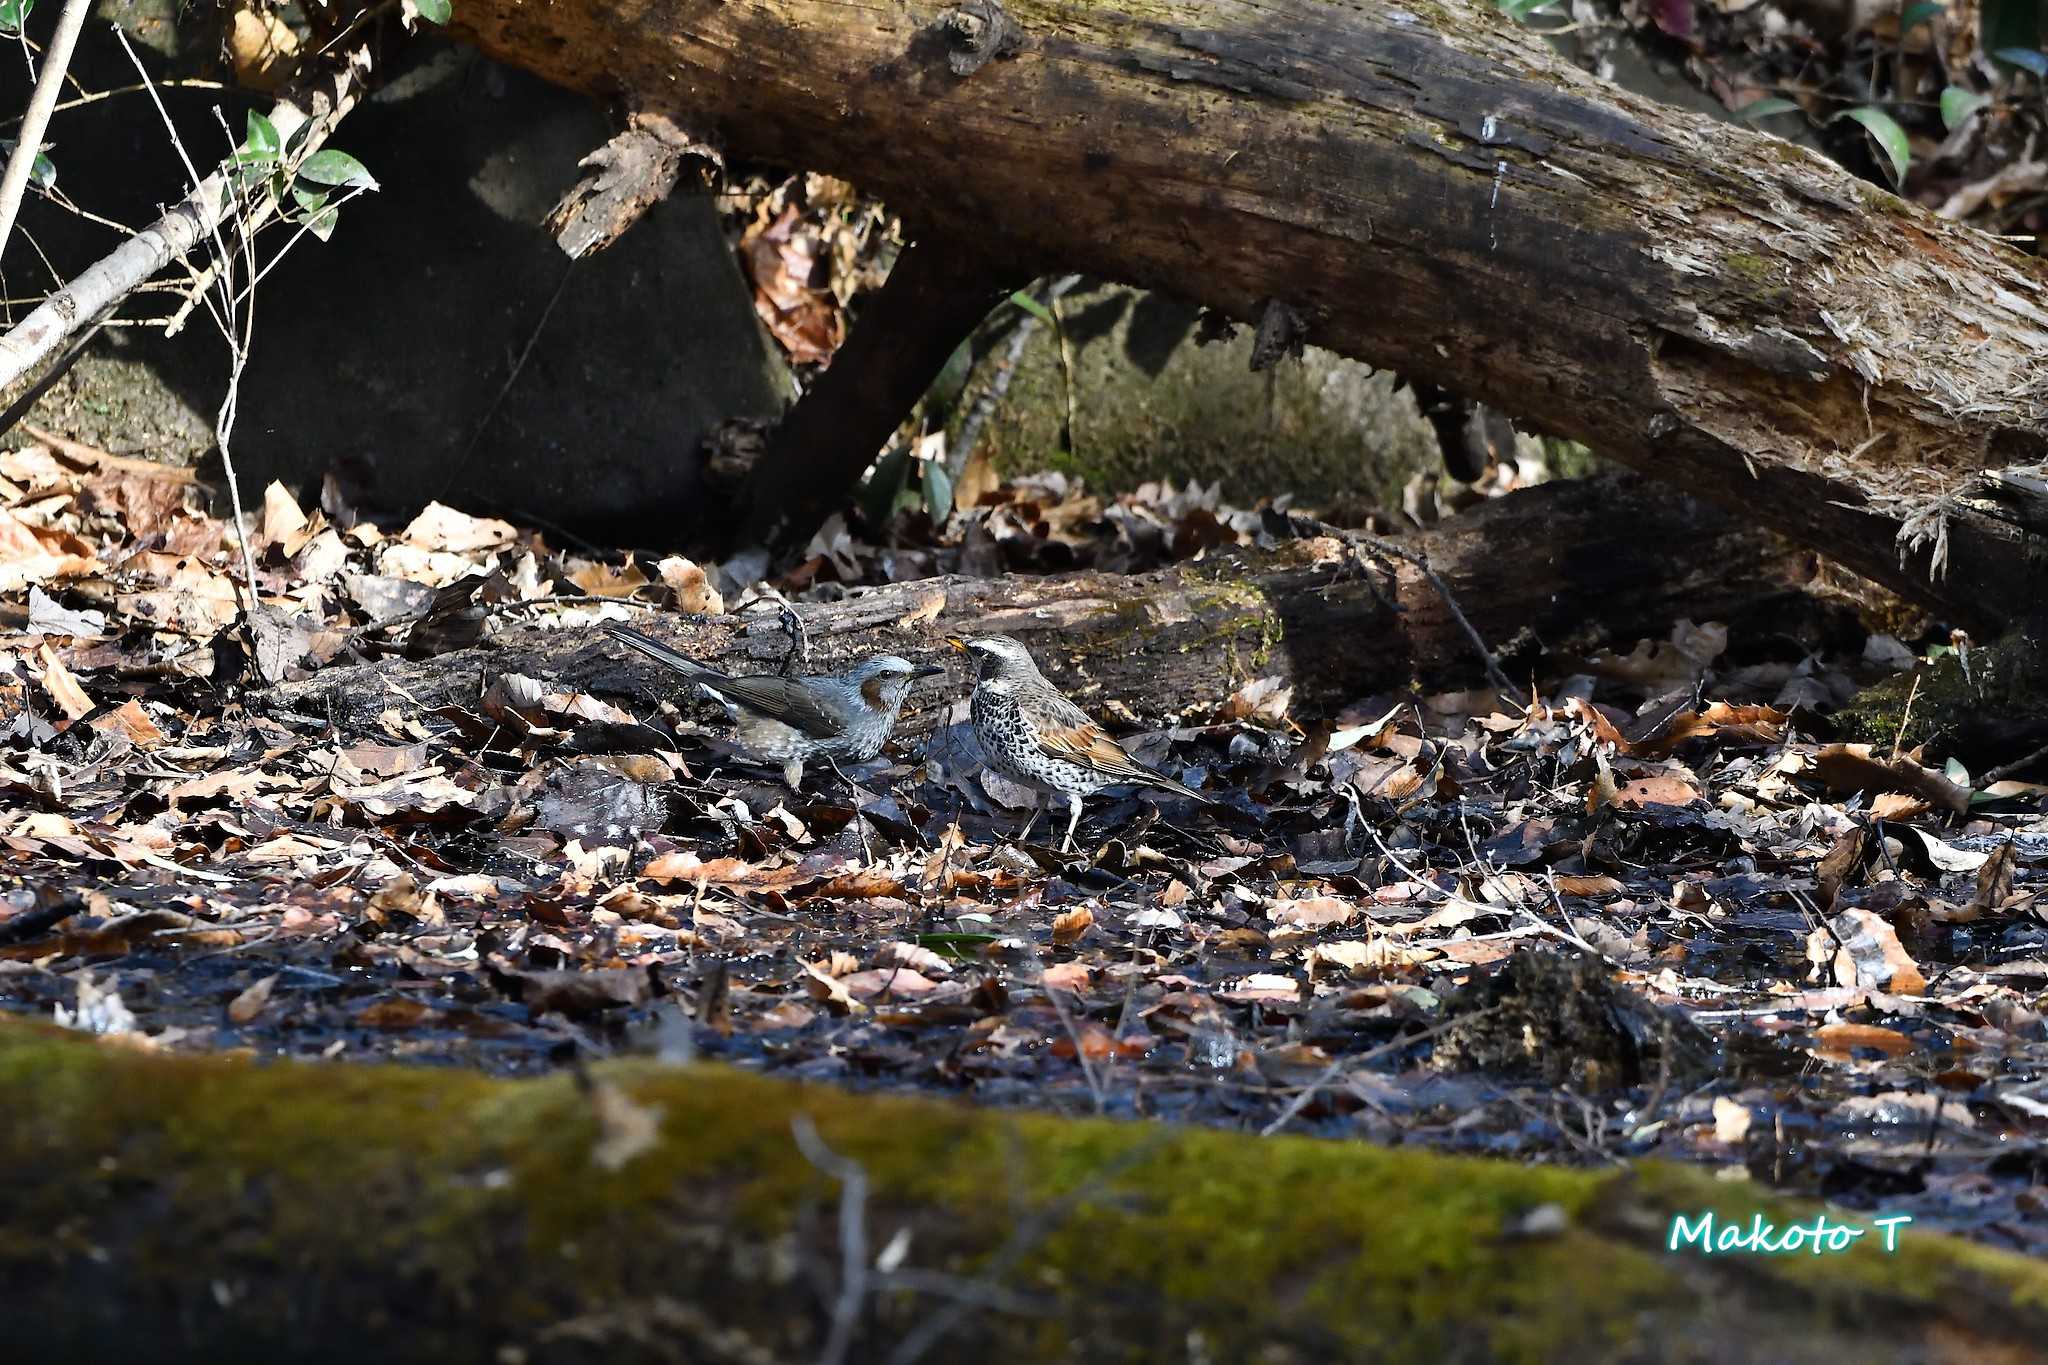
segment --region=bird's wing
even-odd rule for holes
[[[1167,789],[1205,802],[1208,798],[1140,764],[1127,753],[1117,741],[1064,697],[1050,696],[1034,707],[1032,716],[1039,746],[1050,756],[1074,762],[1120,780]]]
[[[763,675],[750,677],[728,677],[706,682],[708,688],[738,705],[786,724],[817,740],[843,736],[847,718],[827,710],[814,689],[802,678]]]
[[[790,726],[813,738],[831,738],[843,733],[845,718],[828,713],[804,679],[775,676],[732,677],[698,662],[629,627],[607,626],[608,635],[655,659],[719,697]]]

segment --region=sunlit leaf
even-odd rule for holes
[[[1910,146],[1905,132],[1889,114],[1873,106],[1861,106],[1837,113],[1835,119],[1847,118],[1861,124],[1884,153],[1890,169],[1892,185],[1896,188],[1902,185],[1911,159]]]
[[[1010,295],[1010,301],[1015,305],[1047,325],[1056,325],[1056,320],[1047,306],[1025,291],[1019,290]]]
[[[34,7],[34,0],[0,0],[0,31],[9,34],[19,34]]]
[[[360,161],[347,153],[327,148],[310,156],[298,167],[298,177],[323,185],[374,190],[378,188],[377,183]]]
[[[445,26],[450,20],[452,13],[452,6],[450,0],[412,0],[413,7],[420,17],[430,23]]]
[[[282,152],[282,141],[275,126],[267,116],[253,109],[247,113],[245,145],[237,159],[253,162],[275,160]]]
[[[1944,89],[1940,97],[1940,112],[1945,127],[1952,131],[1960,126],[1991,101],[1988,95],[1973,93],[1954,86],[1950,86]]]

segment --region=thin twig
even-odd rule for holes
[[[791,1129],[799,1150],[812,1165],[840,1183],[839,1236],[842,1268],[839,1289],[833,1308],[830,1333],[819,1365],[843,1365],[848,1355],[868,1287],[869,1263],[867,1248],[866,1209],[868,1178],[864,1167],[856,1160],[838,1155],[825,1144],[810,1116],[800,1113],[791,1118]]]
[[[548,301],[506,379],[476,427],[460,458],[452,464],[441,485],[444,494],[466,467],[504,402],[522,374],[553,312],[566,292],[576,263],[572,257],[565,268],[553,294]]]
[[[52,114],[62,91],[65,74],[84,22],[91,7],[91,0],[65,0],[19,131],[19,139],[0,180],[0,250],[3,254]]]
[[[2018,759],[1991,769],[1979,775],[1976,781],[1980,789],[2022,770],[2044,758],[2048,758],[2048,745],[2044,745]]]
[[[216,417],[215,435],[230,493],[231,506],[245,577],[245,612],[251,628],[252,661],[258,653],[253,625],[261,608],[253,549],[229,441],[235,421],[240,381],[253,335],[253,302],[242,310],[241,335],[236,332],[236,300],[231,283],[222,273],[223,315],[216,318],[230,347],[231,369],[226,391]],[[187,152],[157,90],[152,86],[148,92],[192,184],[199,186],[203,180]],[[243,250],[253,258],[250,226],[244,216],[243,195],[230,188],[226,195],[241,234]],[[216,214],[209,225],[218,263],[231,263],[234,259],[220,230],[220,214]],[[150,78],[122,29],[115,25],[114,34],[142,80]]]
[[[1293,520],[1319,534],[1335,537],[1355,549],[1362,548],[1402,560],[1416,568],[1437,595],[1482,662],[1489,681],[1503,696],[1525,701],[1530,700],[1503,673],[1494,654],[1469,620],[1446,584],[1422,554],[1382,538],[1337,527],[1297,514]]]

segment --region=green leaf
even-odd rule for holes
[[[1992,54],[1995,59],[2026,70],[2040,80],[2048,80],[2048,58],[2038,49],[2011,47],[1998,50]]]
[[[246,155],[239,158],[250,161],[275,160],[282,152],[282,141],[275,126],[267,116],[253,109],[248,112],[246,122],[246,139],[243,151]]]
[[[0,0],[0,32],[11,34],[20,34],[34,6],[34,0]]]
[[[1011,302],[1046,325],[1057,326],[1057,320],[1048,307],[1026,291],[1020,290],[1013,293],[1010,297]]]
[[[942,955],[966,961],[979,960],[978,949],[1000,940],[998,935],[987,933],[959,932],[943,932],[917,935],[918,944]]]
[[[1900,30],[1902,35],[1909,32],[1917,25],[1928,22],[1945,12],[1946,6],[1938,0],[1918,0],[1906,6],[1901,15]]]
[[[300,178],[323,185],[374,190],[378,188],[377,183],[360,161],[347,153],[327,148],[309,156],[299,165],[297,173]]]
[[[1557,0],[1498,0],[1498,8],[1506,15],[1517,20],[1525,20],[1534,14],[1552,6]]]
[[[1951,131],[1959,127],[1980,109],[1991,102],[1988,95],[1973,93],[1956,86],[1949,86],[1941,93],[1939,107],[1944,126]]]
[[[1944,764],[1944,775],[1956,785],[1967,788],[1971,786],[1970,774],[1957,758],[1949,757]]]
[[[970,341],[963,341],[951,354],[927,393],[927,402],[935,423],[942,422],[960,400],[973,369],[973,349]]]
[[[1902,185],[1910,162],[1910,147],[1905,132],[1889,114],[1873,106],[1861,106],[1837,113],[1830,122],[1846,118],[1860,123],[1884,153],[1891,173],[1891,180],[1895,189]]]
[[[1753,121],[1790,112],[1799,112],[1800,106],[1793,101],[1778,97],[1764,97],[1749,103],[1736,112],[1737,117],[1746,121]]]
[[[46,191],[54,186],[56,175],[54,163],[44,154],[39,151],[31,161],[30,185],[37,189]],[[18,144],[18,139],[0,139],[0,163],[10,160]]]
[[[420,17],[430,23],[443,27],[449,22],[452,15],[452,6],[450,0],[413,0],[413,7]]]
[[[308,215],[314,214],[327,207],[330,192],[325,190],[315,191],[300,182],[294,182],[291,188],[291,195],[296,204]]]
[[[943,463],[937,460],[926,460],[923,466],[923,485],[925,505],[935,525],[943,525],[950,517],[953,505],[953,480]]]
[[[329,240],[338,222],[338,208],[328,208],[310,216],[306,221],[307,230],[320,241],[325,242]]]
[[[897,445],[882,455],[873,468],[860,494],[859,503],[862,515],[872,526],[886,522],[895,509],[899,495],[906,489],[913,462],[908,447]]]

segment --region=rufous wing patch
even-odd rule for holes
[[[872,677],[860,683],[860,692],[870,707],[877,711],[887,710],[887,703],[882,694],[882,678]]]
[[[1113,774],[1140,771],[1135,763],[1114,739],[1091,721],[1076,725],[1041,729],[1038,735],[1040,747],[1048,754]]]

